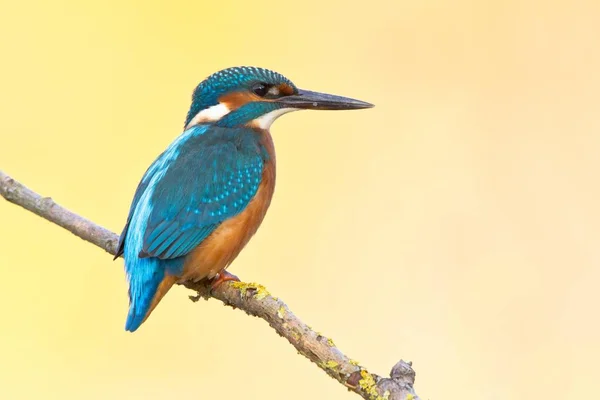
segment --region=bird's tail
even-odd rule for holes
[[[130,305],[125,328],[127,331],[134,332],[147,318],[163,297],[173,285],[177,281],[176,277],[165,272],[165,268],[159,265],[160,260],[147,258],[143,259],[139,258],[135,261],[149,265],[135,265],[136,274],[129,275],[129,289]]]

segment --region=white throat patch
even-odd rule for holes
[[[220,120],[224,116],[228,114],[231,110],[227,106],[226,104],[220,103],[219,104],[212,106],[201,111],[197,114],[194,117],[187,125],[185,129],[187,129],[193,126],[206,122],[212,122]]]
[[[297,108],[281,108],[276,110],[275,110],[261,116],[257,118],[252,121],[254,125],[261,129],[268,130],[274,121],[279,117],[287,113],[300,110]]]

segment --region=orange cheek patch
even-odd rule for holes
[[[219,102],[226,105],[232,111],[239,108],[248,103],[263,100],[256,95],[250,92],[234,92],[221,96],[218,100]]]
[[[285,83],[283,83],[278,86],[278,87],[280,95],[290,95],[294,94],[294,89],[289,85]]]

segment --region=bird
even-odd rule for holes
[[[281,74],[264,68],[241,66],[224,69],[211,75],[196,86],[182,132],[148,167],[136,189],[124,228],[121,233],[115,258],[123,256],[128,285],[129,307],[124,330],[134,332],[139,328],[174,284],[189,281],[209,280],[212,290],[224,282],[239,279],[226,270],[258,229],[268,209],[274,192],[276,173],[276,160],[273,140],[270,133],[271,124],[281,115],[298,110],[347,110],[371,108],[372,104],[360,100],[301,89]]]

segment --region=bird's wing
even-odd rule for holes
[[[154,174],[143,187],[143,181],[138,190],[152,191],[149,197],[150,212],[148,213],[140,257],[156,257],[162,259],[172,259],[186,255],[202,242],[220,223],[240,213],[245,208],[256,193],[260,184],[265,157],[265,153],[250,129],[244,128],[237,129],[210,127],[188,137],[174,150],[170,148],[160,157],[170,157],[169,162],[163,163],[162,168],[150,168]],[[141,197],[136,194],[134,200]]]
[[[126,223],[119,238],[116,252],[113,260],[115,260],[119,257],[124,253],[125,240],[126,236],[133,214],[140,199],[147,187],[149,182],[153,175],[152,168],[160,159],[160,156],[151,166],[145,173],[142,179],[139,183],[135,193],[134,198],[131,205]]]

